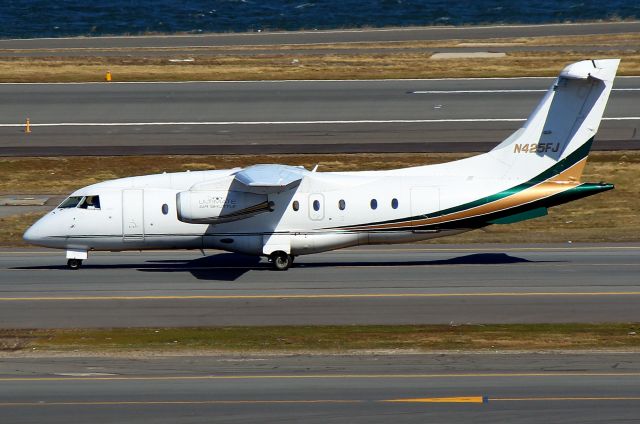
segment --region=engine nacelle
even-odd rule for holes
[[[251,193],[240,191],[212,190],[204,191],[189,191],[179,192],[176,196],[176,207],[178,219],[182,222],[200,224],[213,224],[244,219],[261,213],[273,210],[273,203],[268,201],[267,195]]]

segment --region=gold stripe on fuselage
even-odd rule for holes
[[[586,157],[560,173],[538,184],[501,199],[461,211],[437,217],[408,221],[392,223],[372,225],[357,226],[345,228],[342,230],[365,230],[400,229],[411,227],[445,223],[485,215],[531,203],[565,191],[576,187],[580,184],[579,180],[585,166],[587,158]]]

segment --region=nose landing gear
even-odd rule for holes
[[[72,270],[76,270],[80,268],[82,264],[82,260],[80,259],[69,259],[67,262],[67,267]]]
[[[76,270],[80,268],[82,264],[83,260],[87,259],[88,255],[87,250],[72,249],[68,249],[66,256],[68,260],[67,263],[67,267],[72,270]]]

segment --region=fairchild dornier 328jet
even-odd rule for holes
[[[612,189],[612,184],[579,182],[612,87],[619,59],[581,61],[565,67],[523,126],[488,153],[448,163],[383,171],[343,172],[316,172],[293,166],[264,164],[238,169],[157,174],[112,180],[79,189],[26,231],[24,238],[28,243],[66,250],[69,268],[78,269],[91,250],[199,249],[212,248],[268,257],[277,270],[287,270],[296,256],[358,245],[411,242],[456,234],[494,224],[507,224],[545,215],[550,207]]]

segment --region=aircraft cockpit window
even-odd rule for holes
[[[74,208],[82,201],[83,197],[81,196],[71,196],[64,200],[58,207],[59,208]]]
[[[92,210],[100,209],[100,203],[99,196],[86,196],[83,200],[78,206],[78,208],[87,209],[94,209]]]

